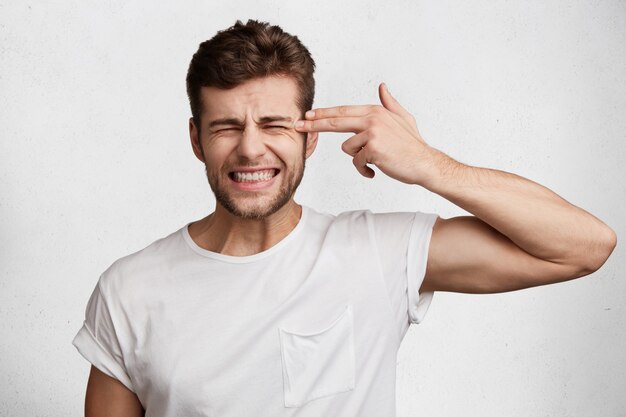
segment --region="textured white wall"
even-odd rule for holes
[[[187,135],[188,108],[184,82],[188,61],[198,44],[237,19],[257,18],[281,25],[308,45],[318,63],[316,106],[377,103],[376,85],[383,80],[413,114],[426,141],[463,162],[510,171],[537,181],[604,220],[624,239],[626,96],[626,3],[619,1],[511,1],[295,2],[291,1],[151,2],[117,1],[1,2],[0,7],[0,369],[0,416],[81,416],[88,365],[70,343],[81,325],[87,300],[100,273],[117,259],[210,212],[214,204],[201,164],[193,157]],[[563,284],[498,295],[437,294],[424,324],[410,328],[398,358],[398,416],[626,416],[626,281],[622,278],[626,260],[623,245],[619,244],[604,268],[588,277]],[[362,178],[338,147],[346,135],[325,134],[309,165],[297,200],[333,213],[349,209],[431,211],[446,217],[467,214],[437,195],[378,176],[373,181]]]

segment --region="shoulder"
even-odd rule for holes
[[[309,207],[303,206],[303,210],[306,210],[307,216],[307,224],[324,229],[330,228],[348,228],[352,229],[356,228],[375,229],[383,233],[387,231],[391,233],[398,230],[402,230],[408,232],[412,229],[416,228],[421,229],[431,227],[439,216],[438,214],[433,212],[415,211],[379,212],[373,212],[368,209],[360,209],[341,212],[337,214],[332,214],[321,212]]]
[[[141,286],[145,278],[149,278],[162,273],[173,264],[173,259],[180,256],[180,250],[182,238],[182,228],[154,241],[145,247],[115,260],[100,276],[99,283],[102,291],[109,294],[113,293],[118,294],[133,286]]]
[[[417,211],[413,212],[373,212],[368,209],[362,209],[343,212],[337,215],[334,220],[334,223],[343,224],[363,224],[389,226],[396,225],[400,227],[408,226],[417,221],[427,221],[437,216],[436,214]]]
[[[363,233],[371,235],[377,234],[379,230],[383,232],[386,230],[392,233],[392,230],[409,230],[415,219],[423,213],[417,212],[385,212],[381,213],[373,212],[368,209],[358,209],[341,212],[330,217],[329,222],[329,226],[331,230],[335,230],[345,234],[356,234]]]
[[[367,223],[368,219],[372,214],[370,210],[358,210],[346,211],[336,214],[332,214],[324,212],[321,212],[309,207],[303,206],[303,210],[306,210],[307,216],[307,222],[310,226],[324,229],[342,227]]]
[[[396,212],[373,212],[369,210],[353,210],[338,214],[334,219],[333,226],[340,229],[346,233],[355,233],[361,230],[378,239],[402,239],[409,238],[410,235],[418,235],[423,234],[430,229],[438,217],[438,214],[434,213],[418,211]]]

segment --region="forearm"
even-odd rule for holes
[[[414,117],[396,101],[382,83],[378,88],[382,106],[340,106],[307,112],[307,120],[298,122],[295,127],[302,132],[352,132],[356,134],[342,144],[342,150],[353,157],[353,163],[363,176],[371,178],[376,174],[367,164],[373,164],[385,174],[401,182],[420,185],[461,207],[508,238],[517,246],[531,255],[546,261],[573,266],[580,272],[601,266],[614,248],[616,241],[615,233],[601,221],[585,211],[569,203],[545,187],[519,176],[501,171],[464,165],[428,145],[419,134]]]
[[[583,267],[599,267],[606,259],[615,245],[615,234],[607,225],[586,211],[571,204],[544,186],[512,173],[491,169],[474,167],[460,163],[432,147],[432,153],[430,160],[433,174],[424,186],[479,218],[506,236],[518,246],[535,257],[557,263],[577,264]]]

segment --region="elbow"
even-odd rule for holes
[[[588,275],[596,271],[602,267],[614,250],[617,244],[617,234],[610,228],[606,226],[606,230],[602,233],[602,237],[587,249],[582,263],[581,261],[582,266],[580,269],[580,276]]]

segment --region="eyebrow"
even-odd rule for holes
[[[233,118],[224,118],[211,121],[208,126],[210,128],[221,125],[232,125],[240,127],[244,125],[243,121],[239,119]],[[291,123],[294,121],[291,117],[276,115],[270,115],[268,116],[264,116],[259,119],[259,123],[263,124],[275,122],[286,122]]]
[[[259,122],[262,124],[274,122],[287,122],[292,123],[293,121],[294,120],[290,117],[284,116],[273,115],[271,116],[264,116],[259,119]]]

